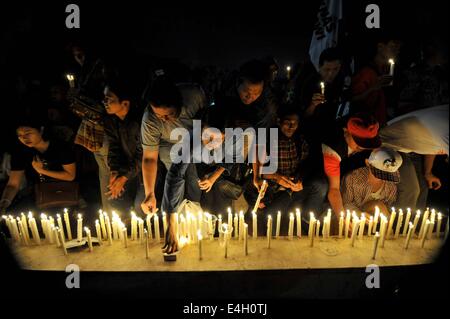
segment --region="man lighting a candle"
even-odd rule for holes
[[[225,128],[229,122],[227,114],[225,109],[215,106],[211,106],[202,114],[201,142],[197,144],[194,139],[198,137],[190,132],[190,138],[182,138],[183,142],[178,144],[171,151],[171,155],[173,162],[166,176],[162,206],[162,210],[169,214],[167,230],[163,252],[167,254],[171,254],[177,252],[178,248],[178,243],[175,231],[176,218],[174,214],[184,198],[184,188],[189,178],[195,178],[198,184],[197,189],[198,197],[194,200],[200,202],[202,191],[209,192],[222,174],[225,172],[229,173],[233,167],[238,161],[239,154],[243,154],[244,143],[243,142],[244,134],[237,136],[233,134],[225,135]],[[198,176],[197,165],[204,164],[215,168],[212,174],[201,179]],[[189,168],[195,175],[186,175]],[[181,156],[177,160],[173,157],[179,156],[179,150],[181,150]],[[218,188],[217,192],[223,192],[223,188]],[[226,161],[226,159],[232,158],[231,163]],[[181,145],[181,149],[177,147]]]
[[[346,170],[350,170],[355,163],[351,163],[355,160],[355,154],[366,150],[376,149],[381,146],[381,141],[378,135],[379,125],[375,118],[368,114],[360,113],[352,116],[346,121],[344,126],[337,126],[336,134],[331,134],[322,142],[322,152],[325,174],[328,180],[329,187],[327,196],[332,209],[337,216],[344,208],[341,191],[341,173],[345,173]]]
[[[397,197],[397,185],[400,181],[400,174],[398,170],[402,163],[402,158],[399,153],[389,148],[383,147],[372,151],[370,157],[365,160],[366,166],[352,171],[344,177],[341,188],[344,208],[352,211],[374,213],[376,205],[384,215],[389,215],[389,209],[394,203]]]

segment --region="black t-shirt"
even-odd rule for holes
[[[51,171],[63,171],[63,165],[66,165],[75,163],[75,156],[73,148],[71,144],[60,141],[52,140],[49,144],[48,148],[43,154],[33,148],[29,148],[21,144],[16,147],[11,156],[11,171],[20,171],[25,170],[27,177],[35,181],[41,181],[56,180],[46,176],[41,176],[35,171],[31,165],[34,157],[38,156],[43,163],[44,161],[44,168]]]

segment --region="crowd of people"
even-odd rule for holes
[[[197,68],[181,81],[169,69],[152,69],[148,78],[140,84],[126,63],[112,63],[99,56],[90,55],[87,49],[78,44],[71,44],[70,51],[76,67],[65,74],[68,80],[50,87],[51,103],[44,113],[31,105],[14,119],[15,142],[2,153],[2,192],[0,203],[0,212],[26,211],[35,206],[46,209],[70,204],[79,211],[87,208],[86,194],[80,186],[95,173],[100,196],[96,210],[128,212],[132,209],[142,216],[155,213],[159,209],[173,216],[184,199],[199,203],[203,209],[217,214],[222,213],[238,199],[244,197],[251,212],[265,183],[264,196],[256,210],[262,214],[281,212],[285,215],[299,207],[305,213],[313,211],[318,217],[330,207],[335,217],[345,210],[372,213],[376,205],[387,215],[391,206],[415,209],[425,209],[429,189],[440,189],[443,176],[434,176],[433,165],[439,157],[448,163],[448,99],[447,56],[431,45],[425,48],[422,60],[395,75],[389,73],[389,59],[397,61],[402,43],[395,38],[381,37],[374,42],[374,54],[368,63],[352,73],[339,48],[328,48],[321,53],[318,68],[299,66],[285,77],[274,57],[252,58],[228,73],[215,67]],[[165,252],[177,251],[177,245],[173,230],[173,219],[169,218]],[[51,194],[51,185],[61,187],[67,196],[59,199]],[[86,158],[94,157],[97,168],[89,171]],[[211,160],[202,155],[206,152],[220,155]],[[231,136],[228,129],[242,129]]]

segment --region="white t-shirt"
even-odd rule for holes
[[[449,154],[449,105],[441,105],[412,112],[398,117],[388,122],[388,125],[380,130],[380,136],[384,146],[389,147],[401,152],[406,153],[412,152],[424,155],[434,155]]]

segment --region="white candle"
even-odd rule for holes
[[[375,206],[374,218],[373,229],[373,233],[376,233],[379,219],[380,213],[380,211],[378,206]]]
[[[237,239],[239,235],[239,227],[238,222],[239,224],[238,215],[239,214],[235,213],[234,218],[234,238]]]
[[[290,75],[291,67],[289,66],[286,67],[287,75],[287,79],[290,79]]]
[[[65,207],[64,212],[64,220],[66,225],[66,229],[68,240],[71,241],[72,239],[72,234],[71,230],[70,221],[69,215],[67,210]],[[63,231],[63,229],[60,230]]]
[[[281,219],[281,213],[279,210],[277,213],[276,228],[276,232],[275,237],[278,239],[280,235]]]
[[[366,221],[365,215],[366,214],[362,213],[359,226],[359,239],[362,239],[364,234],[365,223]]]
[[[52,230],[55,239],[56,245],[58,248],[62,246],[61,245],[59,238],[59,232],[58,234],[59,227],[53,227]]]
[[[105,220],[102,210],[99,210],[99,220],[102,234],[101,232],[101,234],[99,238],[102,237],[101,239],[107,239],[107,231],[106,227]]]
[[[197,232],[198,247],[199,259],[200,260],[202,260],[202,238],[203,238],[201,230],[199,229]]]
[[[138,225],[137,224],[137,220],[135,212],[131,212],[131,233],[130,240],[132,240],[133,241],[137,239],[137,229]]]
[[[314,235],[313,227],[315,223],[315,220],[314,215],[311,211],[310,213],[309,226],[308,232],[308,236],[310,237]]]
[[[23,244],[28,246],[29,245],[29,241],[26,235],[25,234],[25,229],[21,220],[19,219],[21,218],[17,218],[18,222],[18,226],[21,234],[22,236],[22,238]]]
[[[422,220],[421,226],[419,232],[419,238],[421,239],[423,236],[424,231],[423,231],[427,220],[428,220],[429,215],[429,211],[428,208],[427,208],[423,215]]]
[[[271,215],[268,215],[267,228],[267,232],[266,232],[268,244],[268,248],[270,248],[271,244],[272,230],[272,219]]]
[[[437,215],[437,222],[436,237],[439,238],[440,238],[441,225],[442,221],[442,214],[439,212]]]
[[[297,237],[300,238],[301,238],[301,231],[302,233],[301,224],[302,224],[301,221],[301,212],[297,207],[296,211],[296,215],[297,231]]]
[[[96,219],[95,224],[96,232],[96,236],[100,245],[102,244],[102,236],[101,227],[98,219],[97,221]]]
[[[253,230],[252,236],[255,240],[256,239],[258,235],[257,232],[257,216],[256,212],[252,212],[252,218],[253,226],[252,224]]]
[[[263,198],[266,190],[268,186],[268,185],[266,181],[267,180],[263,180],[262,186],[261,187],[259,191],[257,199],[252,210],[252,212],[257,212],[260,202]]]
[[[67,255],[67,251],[64,238],[63,236],[63,232],[62,229],[59,229],[58,232],[59,235],[59,239],[61,243],[61,245],[63,249],[64,255]]]
[[[313,247],[314,245],[314,236],[315,238],[314,234],[316,225],[316,223],[315,221],[312,221],[312,223],[310,219],[310,232],[311,230],[310,239],[310,247]]]
[[[214,233],[213,223],[212,221],[213,219],[211,214],[209,214],[208,221],[208,229],[209,237],[210,241],[214,240],[214,235],[213,231]],[[242,215],[242,219],[244,219],[244,215]]]
[[[294,221],[294,214],[292,213],[290,213],[289,221],[288,234],[288,239],[291,240],[293,239]]]
[[[87,237],[89,249],[90,252],[94,251],[93,250],[92,239],[90,229],[89,231],[88,227],[84,227],[85,232]]]
[[[110,220],[108,215],[106,214],[103,216],[105,217],[105,221],[107,233],[107,238],[110,246],[111,244],[112,246],[112,233]]]
[[[151,222],[150,218],[150,214],[147,214],[146,217],[146,221],[147,233],[148,233],[147,237],[150,239],[152,239]]]
[[[15,241],[20,242],[20,237],[17,224],[16,219],[14,219],[11,215],[10,218],[10,223],[13,230],[13,234],[12,234],[15,240]]]
[[[357,236],[356,237],[360,223],[358,219],[356,218],[354,218],[352,224],[352,231],[351,242],[351,246],[354,247],[355,240]]]
[[[393,59],[389,59],[389,61],[388,61],[390,65],[389,74],[391,76],[395,75],[394,74],[394,69],[395,63]]]
[[[140,218],[138,219],[139,227],[139,241],[142,245],[144,242],[144,222],[142,218]]]
[[[228,213],[228,217],[227,224],[230,228],[232,224],[232,218],[233,218],[232,214],[231,209],[232,208],[228,207],[227,211]]]
[[[54,232],[52,230],[54,226],[55,228],[54,220],[52,216],[49,217],[48,225],[49,235],[50,243],[53,244],[55,240],[54,236]]]
[[[430,221],[428,220],[427,219],[424,227],[423,234],[421,241],[421,248],[424,248],[425,241],[427,237],[426,235],[428,231],[428,229],[430,225]]]
[[[340,213],[339,226],[339,235],[338,233],[339,238],[342,238],[343,234],[344,222],[344,212],[342,212]]]
[[[391,238],[392,233],[393,229],[394,221],[395,223],[396,213],[395,209],[393,206],[389,221],[388,227],[387,238]]]
[[[69,83],[69,87],[71,88],[75,88],[75,78],[73,74],[66,74],[66,77]]]
[[[163,234],[164,238],[166,237],[167,225],[167,216],[165,212],[162,212],[163,229]],[[156,235],[155,236],[156,238]]]
[[[427,232],[424,232],[426,237],[428,238],[426,239],[431,239],[433,230],[434,230],[435,222],[433,221],[431,221],[429,225],[428,230]]]
[[[348,238],[350,225],[350,220],[351,216],[350,211],[347,210],[346,214],[345,227],[345,238]]]
[[[148,233],[146,229],[144,229],[145,243],[146,259],[150,258],[149,257],[149,248],[148,244],[149,238]]]
[[[40,238],[36,223],[36,222],[31,213],[30,211],[29,216],[29,222],[33,238],[36,244],[40,245]]]
[[[50,241],[48,231],[48,223],[47,216],[43,213],[42,212],[40,216],[41,218],[41,228],[44,235],[45,241],[48,242]],[[11,225],[14,226],[14,224]]]
[[[242,240],[244,235],[244,216],[243,211],[240,211],[239,214],[239,240]]]
[[[248,224],[246,223],[244,223],[244,253],[246,257],[248,254]]]
[[[223,237],[223,232],[219,231],[222,229],[222,216],[220,213],[218,216],[218,225],[219,235],[219,239],[222,239]]]
[[[373,248],[372,259],[376,259],[376,255],[379,241],[380,237],[380,236],[379,232],[376,232],[374,238],[374,243]]]
[[[411,217],[411,209],[409,208],[407,208],[407,212],[404,225],[403,228],[402,236],[406,236],[408,230]]]
[[[27,241],[28,243],[30,239],[28,225],[26,217],[24,213],[21,213],[21,219],[24,231],[24,233]]]
[[[450,218],[448,217],[447,216],[447,220],[444,236],[444,241],[446,241],[448,236],[449,230],[449,220]]]
[[[9,233],[12,234],[12,231],[9,219],[9,217],[5,215],[3,215],[2,218],[4,219],[8,229]]]
[[[420,214],[420,210],[417,210],[416,213],[413,224],[413,232],[414,234],[417,228],[418,223],[420,218],[421,212]]]
[[[369,221],[368,227],[368,231],[367,233],[370,238],[372,236],[373,222],[373,216],[370,216]]]
[[[230,228],[230,226],[232,224],[225,224],[223,225],[224,237],[225,244],[224,247],[224,257],[227,258],[228,252],[228,241],[230,236],[231,238],[232,228]]]
[[[397,238],[398,238],[400,234],[400,230],[402,225],[403,219],[403,213],[401,209],[400,208],[399,213],[398,219],[395,232],[394,237]]]
[[[325,93],[325,83],[324,82],[320,82],[321,94],[324,95]]]
[[[410,222],[409,224],[409,228],[406,238],[404,246],[404,249],[408,249],[410,240],[411,238],[414,227],[413,223]]]
[[[127,234],[127,229],[128,228],[124,227],[122,229],[123,238],[124,242],[124,247],[126,248],[128,247],[127,244],[128,246],[127,241],[128,241]]]
[[[159,222],[159,218],[156,212],[153,218],[154,228],[155,235],[155,239],[159,244],[160,240],[160,235]]]
[[[316,221],[316,226],[314,227],[316,227],[315,231],[316,229],[315,234],[316,232],[315,236],[318,237],[320,236],[320,226],[321,224],[319,220]]]
[[[60,215],[61,214],[57,214],[57,220],[58,228],[63,230],[64,229],[62,219]],[[63,231],[63,235],[64,237],[64,233]]]
[[[384,244],[386,237],[387,230],[388,224],[387,217],[385,217],[382,213],[381,215],[381,236],[380,241],[381,239],[380,246],[382,248],[384,248]]]
[[[77,227],[77,239],[79,242],[82,241],[82,220],[83,222],[82,215],[80,214],[78,214]]]

